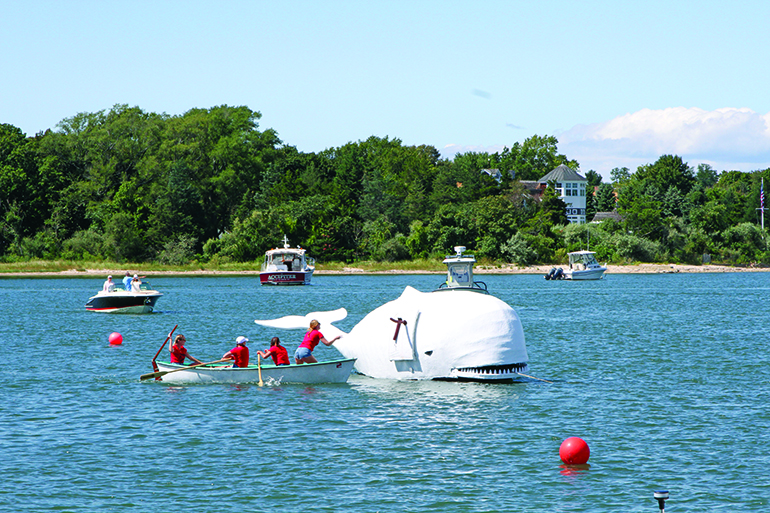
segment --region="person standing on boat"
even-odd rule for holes
[[[131,291],[136,293],[140,292],[140,288],[142,283],[141,278],[136,274],[134,274],[133,277],[131,285]]]
[[[170,363],[184,364],[185,358],[187,358],[198,364],[204,363],[190,355],[184,346],[186,339],[184,335],[178,334],[175,338],[173,344],[169,347],[170,355]]]
[[[321,324],[316,320],[312,320],[307,331],[303,341],[295,352],[295,361],[297,364],[310,363],[317,363],[317,361],[311,353],[320,341],[326,346],[330,346],[342,336],[336,337],[330,341],[327,340],[319,330]]]
[[[115,286],[112,280],[112,276],[110,274],[105,282],[104,281],[103,288],[103,292],[110,292],[114,290]]]
[[[133,279],[129,271],[126,271],[125,276],[122,281],[126,292],[131,292],[131,288]]]
[[[265,359],[269,356],[272,357],[273,361],[276,366],[281,365],[289,365],[290,362],[287,349],[281,345],[278,337],[273,337],[271,340],[271,347],[263,351],[258,351],[258,354]]]
[[[224,354],[222,359],[229,359],[234,360],[233,367],[240,368],[244,368],[248,366],[249,362],[249,350],[246,344],[249,340],[243,336],[239,336],[236,340],[236,347]]]

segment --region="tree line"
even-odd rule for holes
[[[284,235],[322,262],[387,261],[441,257],[455,245],[465,245],[480,258],[523,265],[564,262],[567,252],[590,246],[602,261],[700,263],[705,253],[722,263],[741,264],[770,261],[765,232],[758,226],[761,178],[770,178],[770,168],[753,172],[717,171],[704,163],[693,168],[676,155],[665,155],[633,172],[626,168],[614,168],[608,184],[593,169],[584,173],[588,181],[588,220],[598,211],[617,211],[621,220],[606,220],[600,224],[570,225],[552,183],[536,201],[522,182],[538,179],[562,163],[579,172],[579,163],[558,152],[556,137],[535,135],[498,153],[466,152],[445,160],[432,145],[406,146],[398,139],[375,137],[314,153],[304,153],[280,140],[274,129],[259,130],[260,113],[243,106],[224,106],[191,110],[179,116],[146,112],[137,107],[117,105],[109,110],[75,115],[60,122],[56,128],[29,137],[12,124],[0,124],[0,260],[63,259],[87,261],[146,262],[180,265],[196,261],[215,263],[258,261],[267,249],[278,246]],[[503,179],[496,179],[484,169],[500,169]]]

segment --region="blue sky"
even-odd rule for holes
[[[662,1],[346,1],[76,1],[0,0],[0,123],[12,123],[30,136],[80,112],[96,112],[120,103],[173,115],[223,104],[244,105],[262,114],[260,129],[274,128],[283,142],[304,151],[315,152],[373,136],[397,138],[407,145],[430,144],[448,157],[464,151],[500,151],[535,134],[557,136],[560,152],[579,162],[582,174],[592,168],[607,178],[612,167],[635,168],[668,153],[680,155],[693,167],[705,162],[720,170],[753,170],[770,168],[770,71],[766,55],[770,46],[770,2]]]

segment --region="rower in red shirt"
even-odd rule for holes
[[[258,351],[258,353],[261,357],[266,359],[269,355],[272,358],[275,365],[289,365],[290,361],[288,355],[287,349],[280,345],[280,341],[278,337],[273,337],[271,340],[271,347],[263,351]]]
[[[174,343],[169,347],[170,353],[170,363],[184,364],[186,358],[187,358],[198,364],[204,363],[190,355],[184,345],[186,340],[184,335],[178,334],[175,338]]]
[[[249,349],[245,345],[249,340],[243,336],[239,336],[236,340],[236,347],[224,354],[222,359],[234,360],[233,367],[244,368],[248,366],[249,362]]]

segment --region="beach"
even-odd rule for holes
[[[745,272],[770,272],[770,267],[751,266],[741,267],[718,265],[650,264],[634,264],[632,265],[607,265],[606,274],[654,274],[677,273],[722,273]],[[116,277],[123,277],[127,268],[121,269],[71,269],[60,271],[0,272],[0,277],[103,277],[109,275]],[[226,270],[201,269],[188,271],[142,270],[139,274],[146,277],[159,276],[218,276],[238,276],[259,275],[259,269],[230,271]],[[473,272],[478,275],[491,274],[545,274],[555,267],[566,267],[558,264],[547,265],[517,266],[511,263],[510,265],[494,266],[476,265]],[[313,274],[318,276],[329,275],[379,275],[402,274],[446,274],[445,270],[406,270],[396,268],[389,270],[372,271],[352,266],[337,270],[317,269]]]

